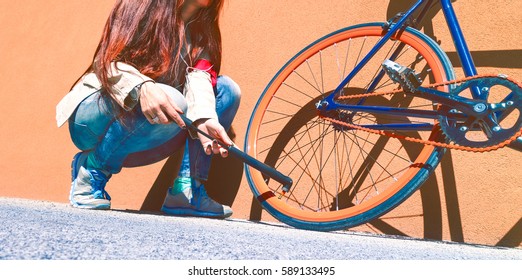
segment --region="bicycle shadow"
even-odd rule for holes
[[[440,164],[441,169],[446,206],[450,235],[452,241],[463,242],[464,238],[463,228],[456,186],[456,182],[454,166],[451,151],[447,151]],[[442,239],[442,222],[441,217],[442,207],[440,199],[437,182],[433,179],[425,183],[421,189],[421,194],[424,213],[424,227],[425,237],[440,240]],[[512,59],[515,57],[522,57],[522,49],[512,49],[510,50],[486,50],[478,51],[470,50],[474,62],[477,67],[490,67],[499,68],[522,69],[522,59]],[[423,33],[435,40],[440,46],[441,40],[437,38],[432,20],[441,10],[440,2],[436,2],[427,13],[423,21],[419,24],[418,28],[423,30]],[[522,219],[520,219],[500,240],[496,245],[501,246],[516,247],[522,243]],[[387,11],[387,18],[393,18],[397,13],[405,11],[416,1],[412,0],[404,1],[390,1]],[[446,52],[454,67],[463,67],[456,52]],[[397,233],[396,230],[379,221],[378,224],[383,233]],[[521,144],[517,142],[510,146],[515,149]]]
[[[522,69],[522,59],[512,59],[516,57],[522,57],[522,49],[513,49],[509,50],[479,50],[481,51],[470,50],[472,56],[476,66],[481,67],[507,68],[514,69],[512,68]],[[430,37],[440,44],[441,40],[437,38],[434,26],[432,20],[439,12],[442,13],[440,3],[439,1],[435,1],[435,3],[432,7],[426,14],[424,20],[418,24],[418,28],[422,29],[423,33]],[[390,1],[387,11],[386,18],[390,19],[399,13],[407,10],[416,0],[404,0],[402,1]],[[463,67],[455,51],[446,52],[454,67]],[[456,2],[456,0],[452,0],[452,2]]]

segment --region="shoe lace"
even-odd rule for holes
[[[201,186],[197,187],[199,194],[200,197],[203,198],[209,198],[208,194],[207,194],[206,190],[202,184]]]
[[[192,189],[193,191],[193,200],[196,207],[201,207],[201,205],[205,204],[206,201],[211,200],[206,191],[206,190],[203,185],[200,185]]]
[[[108,193],[105,189],[106,184],[111,176],[106,176],[103,172],[96,170],[89,170],[89,171],[92,175],[90,180],[91,184],[92,189],[93,188],[94,192],[93,194],[94,198],[99,199],[104,199],[111,200],[111,198]]]

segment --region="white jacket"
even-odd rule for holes
[[[215,109],[215,98],[210,75],[207,71],[189,68],[186,75],[186,81],[183,94],[185,95],[188,107],[186,114],[188,118],[194,121],[203,118],[209,118],[218,119]],[[111,69],[109,75],[109,82],[113,84],[112,88],[115,93],[114,98],[117,103],[125,110],[132,110],[139,100],[139,86],[145,82],[154,80],[142,74],[132,66],[121,62],[111,63]],[[60,101],[56,107],[56,119],[58,127],[61,127],[69,118],[83,100],[92,94],[100,90],[102,86],[94,72],[86,74],[77,82],[69,93]]]

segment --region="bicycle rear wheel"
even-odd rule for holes
[[[330,34],[312,43],[288,61],[269,83],[257,103],[247,128],[245,150],[250,155],[272,166],[293,179],[294,185],[289,193],[281,197],[281,184],[266,178],[257,170],[247,167],[246,174],[251,189],[265,210],[280,221],[298,228],[326,231],[349,228],[366,222],[382,215],[394,208],[412,194],[427,178],[441,159],[445,149],[422,145],[351,129],[326,121],[319,116],[315,104],[325,96],[332,92],[363,56],[383,35],[382,23],[370,23],[345,28]],[[423,77],[424,84],[450,80],[454,78],[453,68],[448,58],[435,42],[425,35],[413,29],[408,28],[393,37],[342,91],[342,95],[353,95],[367,92],[370,83],[381,69],[381,63],[402,43],[406,44],[395,61],[413,69]],[[426,108],[433,109],[435,105],[427,100],[401,94],[385,97],[381,96],[347,101],[351,104],[358,104],[421,109]],[[394,123],[419,123],[427,121],[406,117],[391,117],[384,115],[348,112],[339,110],[332,115],[337,119],[359,125]],[[396,133],[424,139],[442,137],[433,120],[428,120],[429,129],[425,131],[396,131]],[[385,76],[372,91],[385,92],[398,88]]]

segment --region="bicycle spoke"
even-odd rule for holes
[[[316,78],[315,77],[315,76],[308,60],[306,60],[306,63],[311,74],[317,87],[317,89],[320,93],[319,88],[320,88]]]
[[[312,84],[304,77],[296,71],[293,72],[305,82],[313,88],[319,93],[321,94],[323,93],[319,87],[316,88],[316,87]],[[297,89],[291,86],[286,83],[284,83],[282,84],[293,89],[297,91],[298,92],[303,93],[305,96],[304,92],[304,91],[297,90]]]

